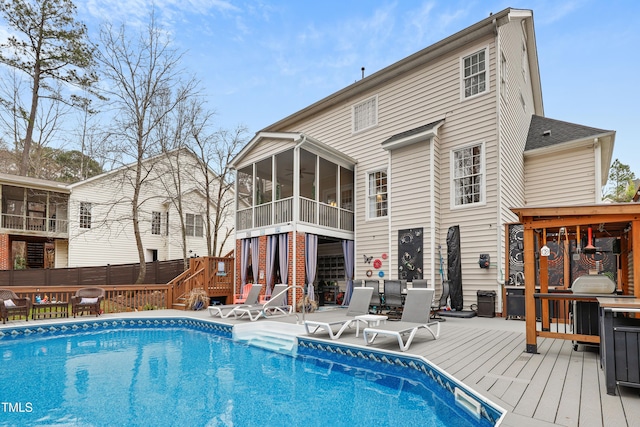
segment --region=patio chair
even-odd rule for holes
[[[371,296],[371,300],[369,306],[369,311],[379,315],[381,311],[383,303],[382,298],[379,291],[379,280],[363,280],[362,282],[364,287],[370,287],[374,289]]]
[[[284,284],[277,284],[274,288],[271,299],[263,304],[253,305],[241,305],[231,310],[234,315],[234,318],[239,319],[244,318],[246,315],[251,321],[255,321],[262,317],[267,318],[286,316],[290,315],[293,311],[293,305],[285,304],[285,300],[288,290],[288,286]]]
[[[403,310],[403,301],[404,303],[402,292],[403,284],[401,280],[393,280],[389,279],[384,281],[384,305],[388,310],[387,316],[392,317],[399,317]]]
[[[27,322],[32,303],[29,297],[19,298],[12,290],[4,289],[0,289],[0,315],[4,325],[8,320],[10,315],[15,318],[15,316],[25,316]]]
[[[364,315],[368,314],[369,305],[374,288],[362,287],[355,287],[347,311],[345,315],[347,318],[330,322],[326,322],[310,320],[305,320],[305,328],[308,334],[314,334],[319,330],[323,330],[327,331],[331,339],[338,339],[346,329],[350,328],[354,322],[356,322],[355,316]],[[341,326],[338,331],[334,333],[333,328],[337,326]],[[309,328],[315,328],[312,330]]]
[[[262,289],[263,285],[259,284],[253,284],[251,285],[247,285],[251,287],[242,304],[214,305],[208,307],[209,314],[213,317],[227,318],[232,314],[232,310],[240,306],[250,305],[254,305],[258,304],[260,293]]]
[[[384,335],[396,338],[402,352],[408,350],[417,332],[421,329],[425,329],[432,335],[434,339],[438,339],[440,332],[440,323],[436,321],[432,322],[429,321],[430,309],[434,294],[434,289],[408,289],[406,300],[401,320],[397,322],[388,322],[381,326],[365,328],[363,334],[366,345],[372,344],[378,335]],[[404,336],[408,336],[406,341],[402,341]],[[435,333],[432,327],[435,327]]]
[[[431,314],[430,318],[435,320],[442,321],[446,320],[439,315],[439,311],[447,306],[447,300],[449,297],[449,280],[444,280],[442,284],[442,292],[439,299],[435,299],[432,303],[431,310]]]
[[[81,315],[85,313],[94,314],[98,317],[101,313],[101,304],[105,297],[105,292],[103,288],[91,287],[89,288],[82,288],[77,290],[74,296],[71,297],[72,313],[74,318],[79,314]]]

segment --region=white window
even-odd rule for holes
[[[202,215],[196,214],[188,214],[187,212],[185,220],[186,236],[203,237],[203,222]]]
[[[352,109],[353,129],[353,133],[359,132],[377,125],[377,95],[353,106]]]
[[[153,211],[152,214],[151,229],[151,233],[155,235],[160,235],[161,233],[161,212]]]
[[[387,187],[387,175],[386,171],[377,171],[368,174],[368,218],[378,218],[387,216],[387,202],[388,198]]]
[[[80,202],[79,219],[79,228],[89,229],[91,228],[92,212],[92,204],[89,202]]]
[[[475,145],[456,150],[452,152],[452,161],[453,181],[452,185],[453,191],[453,206],[460,206],[481,203],[483,202],[484,173],[483,144],[481,143]]]
[[[464,98],[469,98],[487,91],[486,66],[486,48],[480,51],[463,58],[463,76]]]

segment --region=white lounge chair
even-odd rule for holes
[[[358,322],[353,316],[364,315],[368,314],[371,297],[374,288],[366,287],[354,287],[350,302],[345,316],[350,318],[329,322],[324,322],[312,320],[306,320],[305,323],[307,334],[315,334],[318,330],[322,330],[326,331],[331,339],[338,339],[346,329],[350,328],[354,322]],[[334,333],[333,327],[340,326],[337,332]]]
[[[244,305],[234,308],[231,312],[234,316],[234,318],[242,318],[246,315],[251,321],[255,321],[262,317],[268,318],[275,317],[287,316],[291,314],[294,306],[285,304],[285,300],[288,290],[288,286],[284,284],[276,284],[273,290],[271,299],[263,304],[253,305]]]
[[[436,340],[439,336],[440,330],[440,323],[436,321],[429,322],[431,304],[434,296],[434,289],[414,288],[416,289],[408,289],[401,320],[397,322],[388,322],[382,326],[365,328],[363,333],[365,344],[372,344],[378,335],[384,335],[397,338],[401,351],[408,350],[417,332],[421,329],[426,329]],[[408,336],[405,342],[403,342],[403,336]],[[435,327],[435,333],[432,327]]]
[[[243,306],[248,305],[257,305],[259,301],[259,297],[263,284],[253,284],[250,289],[243,304],[212,305],[208,307],[209,314],[213,317],[228,318],[232,313],[233,309]]]

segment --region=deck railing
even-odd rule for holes
[[[269,226],[289,223],[295,220],[306,223],[346,231],[354,231],[354,215],[353,211],[303,197],[298,198],[298,218],[294,218],[294,197],[288,198],[262,204],[254,207],[243,209],[237,211],[237,230],[245,230],[253,228],[263,228]]]
[[[540,307],[540,312],[536,324],[536,337],[554,338],[573,341],[576,345],[580,343],[596,345],[600,344],[598,304],[597,298],[603,296],[599,294],[576,294],[568,292],[535,293],[536,306]],[[612,295],[611,296],[627,298],[632,298],[632,296]]]
[[[106,286],[102,287],[105,291],[105,298],[102,303],[101,307],[104,313],[114,313],[163,309],[171,308],[171,301],[173,300],[172,287],[168,285],[158,285],[154,284],[142,285],[132,285],[126,285]],[[34,305],[38,294],[42,298],[70,303],[72,297],[81,286],[49,286],[31,287],[20,286],[10,288],[20,297],[29,297]]]
[[[68,234],[68,219],[49,218],[34,216],[18,215],[2,213],[2,228],[14,230],[19,230]]]
[[[202,289],[206,291],[210,297],[214,297],[230,299],[234,292],[234,257],[199,257],[190,259],[189,269],[184,272],[169,282],[167,286],[171,286],[173,299],[172,304],[180,303],[193,289]]]

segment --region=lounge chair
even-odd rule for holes
[[[77,290],[75,295],[71,297],[72,312],[74,319],[77,314],[82,314],[86,312],[99,316],[101,313],[100,305],[105,296],[105,289],[94,287],[82,288]]]
[[[428,288],[428,281],[425,279],[415,279],[411,281],[413,289],[414,288]]]
[[[262,284],[253,284],[247,294],[242,304],[213,305],[208,307],[209,314],[214,317],[227,318],[232,314],[233,309],[241,306],[250,305],[257,305],[262,287]]]
[[[285,304],[285,300],[288,290],[288,286],[284,284],[276,284],[273,290],[271,299],[263,304],[251,305],[242,305],[235,308],[231,311],[235,318],[239,319],[247,316],[251,321],[255,321],[262,317],[267,318],[286,316],[290,315],[293,311],[293,306]]]
[[[305,327],[308,334],[314,334],[319,330],[323,330],[327,331],[331,339],[338,339],[346,329],[350,328],[354,322],[356,322],[355,316],[368,314],[369,305],[374,288],[364,287],[355,287],[346,313],[344,314],[349,318],[330,322],[325,322],[310,320],[305,320]],[[333,327],[340,326],[338,331],[334,333]]]
[[[2,317],[3,325],[9,318],[9,316],[25,316],[26,322],[28,320],[29,313],[31,309],[31,301],[29,297],[19,298],[12,290],[4,289],[0,289],[0,317]]]
[[[436,321],[432,322],[429,321],[430,309],[434,294],[434,289],[418,289],[408,289],[401,320],[397,322],[388,322],[382,326],[365,328],[363,333],[365,344],[372,344],[378,335],[384,335],[397,338],[401,350],[404,351],[408,350],[417,332],[421,329],[425,329],[432,335],[434,339],[438,338],[440,331],[440,323]],[[408,338],[403,343],[403,337],[408,335]],[[436,326],[436,332],[431,328]]]
[[[240,304],[244,304],[249,294],[249,293],[253,286],[253,284],[246,284],[242,286],[241,293],[239,294],[234,294],[233,297],[233,304],[235,305]]]

